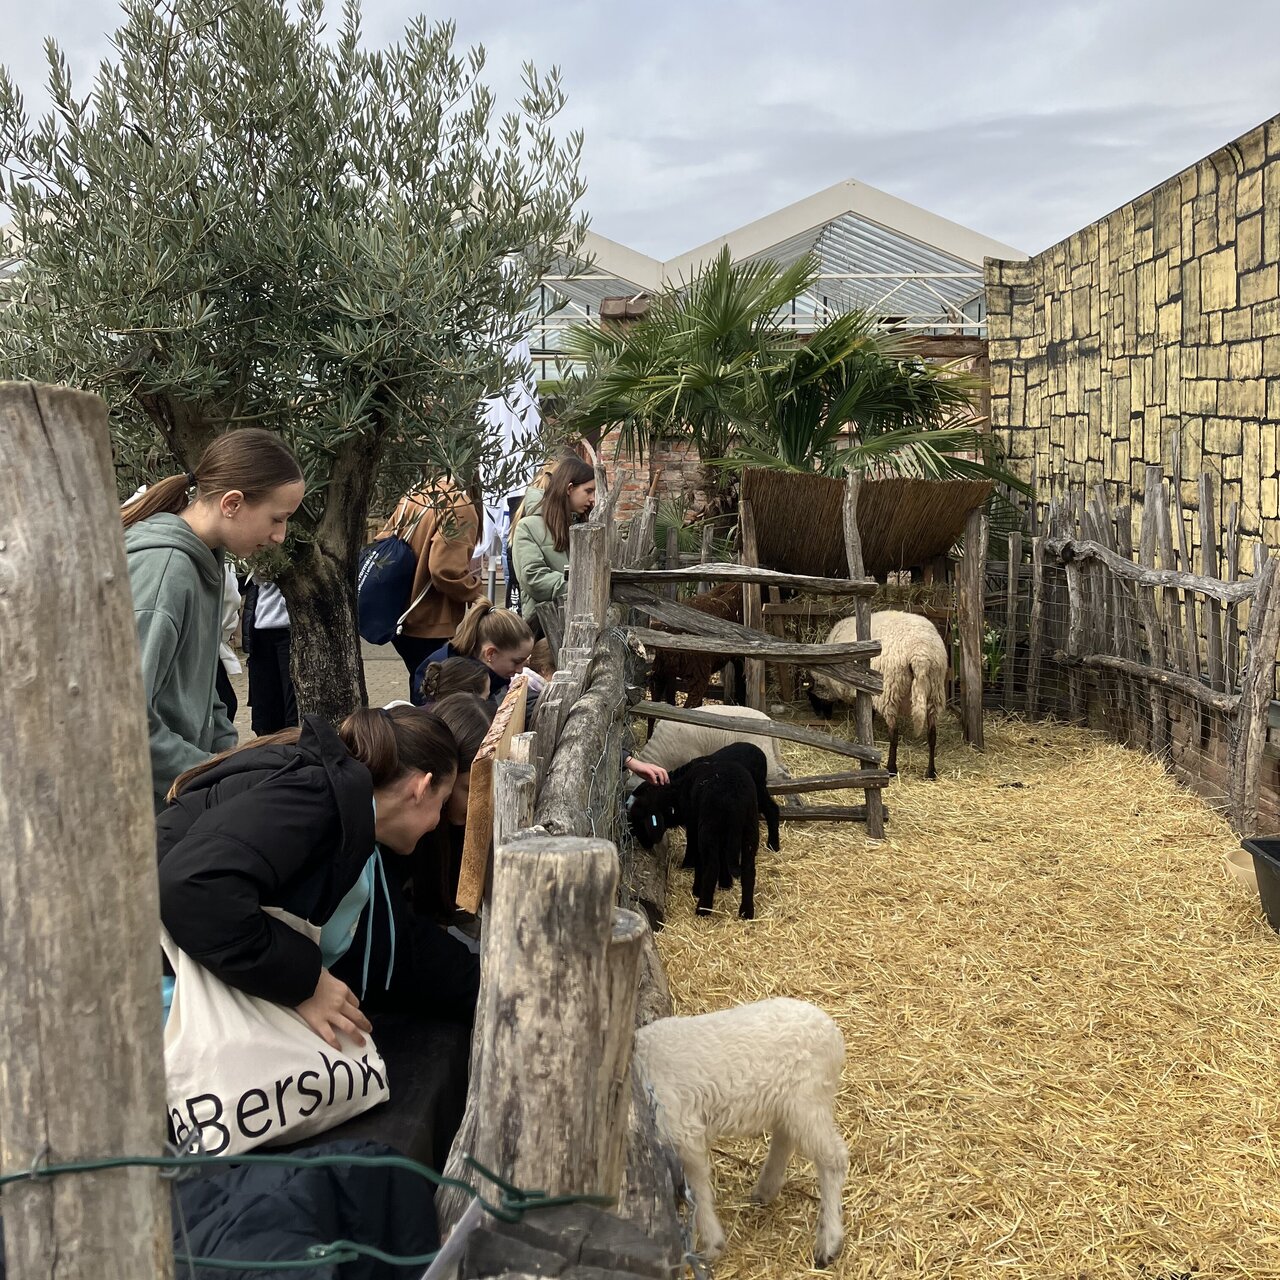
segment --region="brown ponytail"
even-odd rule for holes
[[[388,708],[359,708],[342,722],[337,732],[351,756],[369,769],[375,789],[385,787],[412,771],[432,774],[437,780],[454,775],[459,767],[458,747],[447,725],[430,711],[408,706]],[[302,729],[295,727],[257,739],[214,756],[179,775],[165,797],[171,802],[193,781],[215,765],[236,754],[272,745],[297,743]]]
[[[423,701],[434,701],[456,693],[472,694],[482,696],[488,693],[491,675],[485,665],[472,657],[454,656],[443,661],[429,663],[424,674],[419,692]]]
[[[458,653],[474,659],[479,659],[479,651],[485,644],[492,644],[500,653],[513,650],[533,641],[533,635],[528,623],[515,612],[497,607],[487,599],[481,599],[472,604],[468,609],[452,640],[453,647]]]
[[[233,490],[243,492],[247,504],[262,501],[273,489],[303,480],[302,471],[295,457],[281,438],[273,432],[259,428],[245,428],[226,432],[218,436],[203,453],[193,472],[171,476],[159,481],[122,507],[122,521],[125,529],[157,513],[180,514],[188,504],[188,490],[195,488],[194,500],[214,498]]]

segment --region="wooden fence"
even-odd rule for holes
[[[1201,562],[1194,564],[1187,548],[1193,544],[1179,476],[1167,483],[1159,465],[1146,467],[1137,548],[1133,546],[1131,509],[1112,506],[1103,490],[1054,493],[1027,540],[1013,536],[999,591],[987,595],[987,623],[1004,638],[1000,698],[1005,708],[1095,723],[1123,741],[1161,757],[1181,777],[1222,804],[1238,831],[1253,832],[1259,823],[1259,794],[1280,631],[1280,591],[1274,590],[1278,567],[1265,546],[1255,546],[1250,576],[1244,576],[1237,514],[1233,506],[1226,514],[1226,543],[1219,549],[1213,477],[1205,473],[1198,480]]]

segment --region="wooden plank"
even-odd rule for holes
[[[1224,633],[1224,667],[1225,689],[1236,690],[1240,671],[1240,634],[1237,602],[1230,602],[1225,606]],[[1239,580],[1239,563],[1240,543],[1238,503],[1232,502],[1227,511],[1224,550],[1225,577],[1227,582],[1233,583]]]
[[[1167,509],[1176,537],[1176,566],[1171,558],[1168,567],[1189,571],[1192,565],[1188,544],[1187,526],[1182,500],[1182,440],[1181,431],[1173,432],[1174,472],[1170,500]],[[1183,589],[1182,602],[1186,641],[1184,653],[1187,674],[1198,678],[1201,671],[1201,652],[1197,619],[1197,603],[1191,591]]]
[[[665,567],[668,571],[680,569],[679,542],[679,530],[674,524],[669,526],[666,531],[665,548]],[[669,599],[676,599],[677,585],[673,582],[665,588]]]
[[[152,777],[138,643],[114,479],[106,404],[96,396],[32,383],[0,383],[0,655],[0,714],[5,728],[0,750],[0,1171],[9,1176],[47,1164],[118,1155],[159,1155],[166,1138],[166,1091],[159,1011],[160,959]],[[3,1189],[4,1249],[10,1280],[166,1279],[173,1275],[169,1184],[148,1167],[17,1182]],[[52,558],[52,547],[74,547],[74,555]]]
[[[1256,575],[1259,591],[1249,622],[1249,658],[1241,683],[1240,709],[1231,762],[1231,806],[1233,823],[1241,834],[1255,834],[1259,828],[1258,800],[1271,701],[1274,694],[1277,650],[1280,645],[1280,587],[1277,562],[1266,557],[1265,549],[1260,547]]]
[[[1178,692],[1212,709],[1230,713],[1239,706],[1240,696],[1210,689],[1207,685],[1181,674],[1155,668],[1142,663],[1132,662],[1107,654],[1088,654],[1077,656],[1059,650],[1053,657],[1062,664],[1101,668],[1125,673]]]
[[[982,716],[985,559],[989,528],[985,511],[977,510],[970,514],[966,523],[963,558],[960,566],[958,599],[959,625],[961,640],[961,692],[965,738],[978,751],[984,748]]]
[[[779,694],[782,702],[789,703],[796,698],[796,686],[795,673],[789,664],[777,664],[774,674],[779,686]],[[782,618],[776,615],[768,615],[763,618],[762,626],[777,639],[785,638],[785,624]],[[768,594],[771,598],[767,603],[780,603],[780,593],[778,587],[767,587]]]
[[[1081,566],[1078,560],[1073,557],[1064,565],[1068,597],[1067,654],[1079,657],[1084,651],[1084,638],[1086,623]],[[1073,721],[1082,722],[1085,718],[1084,686],[1081,667],[1074,664],[1068,667],[1069,712]],[[1068,521],[1068,539],[1081,541],[1082,535],[1076,521],[1074,500],[1070,500],[1064,507],[1063,518]]]
[[[674,651],[742,656],[746,655],[810,665],[831,665],[867,660],[879,654],[880,647],[877,641],[852,641],[811,645],[769,637],[763,640],[750,640],[737,637],[727,639],[717,636],[680,634],[637,627],[630,631],[642,643],[649,647]],[[880,692],[879,677],[868,671],[863,674],[871,683],[866,686],[873,692]]]
[[[858,502],[862,478],[851,466],[847,472],[842,505],[842,515],[847,564],[850,578],[856,580],[865,577],[865,567],[858,524]],[[858,741],[861,747],[874,753],[873,708],[870,692],[861,691],[855,697],[855,718]],[[864,789],[864,809],[868,835],[876,839],[882,838],[887,814],[880,792],[874,789]],[[856,633],[860,642],[870,642],[870,601],[865,597],[860,597],[855,606]],[[878,756],[873,763],[880,764]]]
[[[693,606],[666,599],[644,588],[633,586],[623,586],[615,589],[614,599],[631,607],[651,618],[687,634],[753,642],[769,642],[778,638],[765,630],[751,630],[731,620],[718,618]]]
[[[1138,615],[1137,594],[1141,589],[1118,575],[1112,574],[1112,582],[1119,629],[1118,655],[1130,661],[1140,661],[1141,650],[1138,638]],[[1115,522],[1115,550],[1122,560],[1133,561],[1131,509],[1127,505],[1117,510]],[[1131,731],[1135,736],[1140,730],[1145,737],[1147,730],[1142,723],[1144,695],[1145,691],[1139,683],[1129,678],[1126,683],[1131,722]]]
[[[1161,512],[1167,514],[1161,470],[1158,465],[1148,465],[1144,473],[1144,498],[1140,532],[1139,562],[1147,570],[1153,569],[1161,528]],[[1154,587],[1139,580],[1137,599],[1150,665],[1158,669],[1167,669],[1168,663],[1165,635],[1157,607]],[[1148,693],[1150,698],[1150,750],[1157,754],[1166,751],[1170,744],[1170,719],[1168,701]]]
[[[894,777],[886,770],[854,770],[833,774],[812,776],[805,778],[795,778],[768,784],[768,790],[771,795],[781,795],[800,794],[825,790],[853,789],[889,786]]]
[[[1029,716],[1038,714],[1040,701],[1039,688],[1044,640],[1044,559],[1045,537],[1036,535],[1031,542],[1032,553],[1031,598],[1028,631],[1028,663],[1026,697],[1026,709]]]
[[[537,620],[547,640],[551,661],[558,668],[560,664],[560,651],[563,645],[565,622],[564,604],[559,601],[541,603],[535,606]]]
[[[1022,535],[1016,531],[1009,536],[1007,566],[1003,704],[1006,712],[1012,711],[1014,698],[1014,669],[1018,643],[1018,599],[1019,577],[1022,555]]]
[[[849,604],[822,604],[806,601],[786,601],[778,603],[771,601],[765,601],[762,606],[762,611],[765,617],[803,617],[839,618],[849,616],[850,608]]]
[[[753,583],[838,595],[873,597],[879,587],[874,579],[849,580],[791,574],[734,564],[717,563],[687,567],[669,571],[625,569],[614,572],[613,581],[619,583],[637,583],[643,585],[660,585],[670,582],[695,581]]]
[[[1163,592],[1167,664],[1172,669],[1190,673],[1192,660],[1188,657],[1187,638],[1181,594],[1174,586],[1166,586]],[[1157,541],[1161,565],[1173,572],[1177,562],[1173,542],[1169,496],[1162,485],[1159,494],[1154,500],[1156,504],[1155,515]]]
[[[494,761],[508,759],[513,738],[524,732],[528,682],[521,674],[513,680],[471,765],[470,793],[456,900],[459,907],[474,914],[478,912],[485,895],[495,818]]]
[[[707,564],[712,562],[714,551],[714,525],[708,521],[703,527],[699,560],[699,564]],[[710,588],[711,584],[707,581],[701,581],[697,587],[697,595],[705,594]]]
[[[1119,576],[1143,586],[1180,588],[1200,593],[1219,601],[1241,601],[1251,598],[1254,592],[1253,580],[1232,583],[1185,572],[1136,566],[1094,540],[1081,538],[1050,539],[1046,547],[1065,564],[1074,559],[1082,563],[1098,560]]]
[[[780,721],[719,716],[658,703],[644,701],[631,708],[631,713],[653,719],[661,719],[725,729],[741,734],[768,737],[800,743],[861,760],[878,767],[882,760],[877,750],[830,735]]]
[[[864,822],[870,825],[868,814],[869,804],[849,806],[809,806],[784,808],[780,812],[782,822],[839,821]],[[873,797],[880,802],[879,808],[882,820],[887,821],[889,815],[888,806],[884,804],[879,791],[867,791],[869,800]]]
[[[744,662],[745,704],[755,710],[765,711],[766,668],[763,660],[747,657]],[[739,501],[739,520],[742,564],[749,568],[759,568],[759,561],[754,520],[751,504],[745,497]],[[744,626],[749,630],[762,631],[762,600],[760,583],[744,583],[742,589]]]
[[[1216,512],[1214,479],[1210,472],[1204,470],[1199,477],[1199,521],[1201,548],[1201,575],[1211,581],[1219,581],[1220,575],[1217,543],[1218,525]],[[1222,650],[1222,603],[1210,594],[1204,616],[1204,623],[1206,635],[1207,674],[1210,685],[1215,689],[1225,689],[1225,669]]]

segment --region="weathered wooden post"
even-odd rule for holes
[[[583,615],[590,616],[598,629],[605,624],[610,597],[610,566],[608,556],[608,526],[588,522],[571,527],[570,533],[570,565],[568,589],[564,618],[566,633],[572,620]]]
[[[857,521],[858,498],[861,476],[851,468],[847,474],[842,516],[849,577],[853,579],[865,578],[865,567]],[[855,696],[855,718],[859,742],[866,746],[874,746],[872,695],[860,689]],[[865,790],[867,834],[879,840],[884,834],[884,806],[881,792],[877,787]],[[870,640],[871,605],[867,596],[858,595],[855,607],[857,638],[861,643]]]
[[[518,832],[532,824],[536,789],[536,768],[528,759],[495,761],[493,773],[494,820],[493,827],[495,845],[504,843]],[[478,1101],[475,1088],[485,1047],[483,1036],[477,1033],[472,1036],[469,1071],[469,1091],[463,1118],[450,1150],[444,1171],[450,1177],[466,1181],[471,1176],[462,1156],[473,1146],[478,1120]],[[436,1207],[442,1229],[457,1223],[468,1206],[468,1196],[453,1188],[441,1187],[436,1196]],[[493,969],[492,934],[487,907],[482,916],[481,941],[481,983],[478,1008],[484,1007],[488,982]],[[535,735],[527,732],[512,739],[512,754],[527,757],[533,753]]]
[[[637,969],[646,926],[641,916],[614,908],[618,877],[618,857],[612,842],[577,837],[531,835],[496,850],[488,939],[488,973],[474,1032],[484,1045],[477,1079],[471,1083],[477,1118],[472,1154],[487,1167],[520,1186],[560,1193],[598,1193],[613,1197],[620,1193],[631,1086],[630,1070]]]
[[[960,567],[958,600],[959,626],[961,645],[961,696],[965,738],[977,750],[984,750],[983,719],[983,656],[985,561],[988,536],[988,518],[984,510],[978,509],[969,515],[965,530],[964,552]]]
[[[1259,546],[1255,571],[1256,593],[1251,607],[1248,629],[1248,657],[1241,681],[1241,700],[1232,729],[1229,805],[1233,824],[1242,835],[1256,835],[1258,827],[1258,799],[1270,704],[1274,693],[1277,650],[1280,645],[1280,566]]]
[[[103,401],[63,388],[5,382],[0,385],[0,749],[0,1173],[111,1155],[161,1155],[165,1139],[165,1098],[160,1010],[159,922],[148,740],[134,623]],[[170,1192],[153,1169],[133,1168],[15,1183],[4,1191],[5,1256],[9,1280],[99,1280],[102,1276],[171,1277]]]

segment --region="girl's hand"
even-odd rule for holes
[[[359,1047],[366,1043],[360,1032],[371,1033],[371,1023],[360,1010],[358,1001],[349,987],[322,967],[315,991],[311,997],[296,1007],[296,1011],[313,1031],[335,1049],[342,1049],[336,1033],[341,1032],[351,1037]]]
[[[659,785],[667,785],[669,781],[668,772],[660,766],[637,760],[633,757],[628,757],[625,763],[626,768],[646,781]]]

